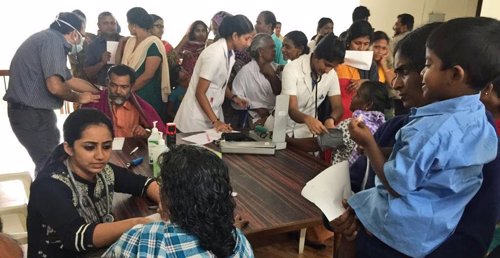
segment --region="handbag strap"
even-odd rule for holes
[[[367,182],[369,173],[370,165],[370,159],[367,157],[366,156],[367,163],[364,177],[362,181],[361,188],[361,190],[365,190],[365,189]]]

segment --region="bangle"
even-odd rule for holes
[[[213,125],[218,121],[220,121],[219,118],[216,118],[216,120],[211,121],[212,125]]]

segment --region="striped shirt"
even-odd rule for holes
[[[178,226],[169,222],[160,221],[143,225],[137,225],[122,235],[120,239],[105,252],[101,257],[158,257],[181,258],[187,257],[210,258],[215,258],[214,254],[206,250],[201,246],[197,237],[186,232]],[[233,231],[236,242],[233,255],[229,256],[232,258],[253,258],[254,254],[250,244],[243,234],[241,230],[237,229]]]
[[[62,106],[63,100],[49,92],[46,82],[46,79],[54,75],[60,76],[64,81],[72,78],[71,71],[67,68],[67,54],[71,46],[64,38],[63,34],[55,30],[47,29],[34,34],[22,43],[16,52],[11,62],[10,71],[9,86],[3,100],[13,103],[21,104],[39,109],[56,109]]]

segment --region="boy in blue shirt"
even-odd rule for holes
[[[392,153],[387,161],[371,134],[361,121],[353,121],[350,125],[351,138],[362,148],[370,159],[377,176],[376,187],[359,193],[350,198],[349,203],[366,230],[389,246],[400,252],[413,257],[424,257],[441,244],[454,230],[466,205],[481,186],[483,165],[496,157],[497,149],[497,138],[493,127],[487,121],[484,106],[479,99],[479,91],[500,75],[500,22],[494,19],[479,17],[481,18],[460,18],[449,21],[435,30],[427,40],[426,65],[422,72],[424,84],[422,88],[424,96],[431,104],[412,110],[409,123],[398,131]]]

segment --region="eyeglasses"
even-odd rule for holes
[[[152,26],[159,28],[159,29],[163,29],[164,27],[164,25],[159,24],[155,24]]]

